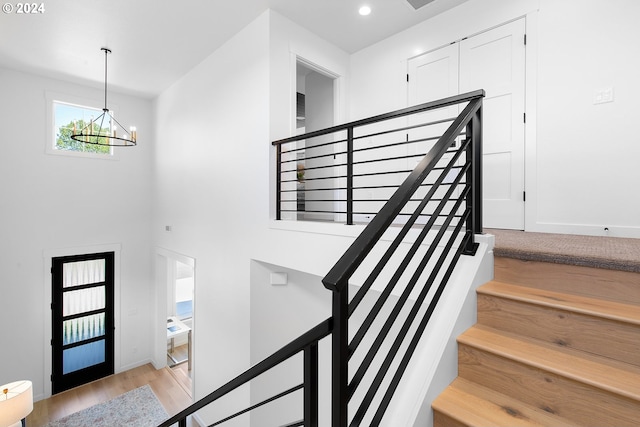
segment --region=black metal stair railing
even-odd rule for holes
[[[330,400],[331,413],[327,415],[332,426],[339,427],[380,424],[388,409],[461,255],[473,255],[477,247],[473,236],[482,232],[481,152],[482,148],[482,100],[485,91],[478,91],[276,142],[279,177],[282,172],[282,144],[346,131],[347,139],[353,139],[360,128],[457,105],[467,104],[454,119],[401,126],[402,132],[408,129],[433,128],[435,123],[447,123],[447,129],[439,135],[415,138],[430,143],[429,150],[392,194],[321,282],[332,292],[332,316],[269,357],[159,426],[168,427],[176,423],[186,427],[186,417],[300,353],[304,354],[301,370],[302,384],[274,392],[272,396],[211,425],[218,425],[290,394],[303,392],[303,419],[291,421],[287,426],[318,426],[320,399]],[[330,396],[320,397],[318,390],[318,344],[331,335],[331,379]],[[379,130],[376,135],[396,135],[398,126],[389,131]],[[350,282],[356,283],[358,288],[354,295],[349,295]],[[283,181],[278,179],[278,189],[282,188]],[[346,184],[353,186],[351,177]]]
[[[276,149],[276,219],[353,223],[366,223],[371,219],[410,173],[458,114],[456,106],[469,100],[473,92],[384,114],[361,120],[272,142]],[[418,200],[413,198],[411,205],[417,204]],[[402,212],[405,219],[410,212]]]
[[[304,395],[303,420],[293,422],[288,426],[317,426],[318,410],[318,342],[332,332],[332,319],[327,319],[254,366],[161,424],[157,427],[169,427],[177,423],[181,427],[186,427],[186,421],[188,416],[235,390],[298,354],[303,352],[303,382],[299,385],[277,393],[270,398],[252,405],[245,409],[232,414],[210,425],[214,426],[222,424],[287,395],[302,390]],[[309,422],[309,420],[316,420],[315,424]]]

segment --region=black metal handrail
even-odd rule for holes
[[[398,163],[421,159],[427,151],[416,147],[437,141],[441,135],[408,136],[410,131],[416,132],[452,122],[456,117],[438,118],[429,122],[413,124],[399,124],[397,120],[418,115],[469,101],[479,95],[476,91],[336,126],[272,142],[276,149],[276,219],[332,221],[343,221],[350,225],[356,222],[366,222],[378,212],[378,208],[388,199],[387,190],[397,189],[399,185],[393,183],[407,177],[414,167],[401,167]],[[382,123],[395,123],[393,127],[381,131],[374,127]],[[411,153],[402,150],[417,150]]]
[[[217,400],[289,359],[300,352],[304,352],[304,373],[303,384],[279,393],[272,398],[233,414],[213,424],[217,425],[237,417],[249,411],[300,389],[304,389],[304,419],[291,425],[317,426],[318,410],[317,406],[318,384],[318,342],[331,333],[333,321],[330,317],[268,357],[206,396],[162,423],[157,427],[169,427],[177,423],[182,427],[186,427],[186,421],[188,416]]]
[[[322,281],[326,288],[333,291],[333,311],[334,327],[332,342],[333,347],[332,386],[332,426],[348,426],[347,409],[350,401],[362,383],[382,345],[408,300],[410,295],[445,234],[456,219],[456,223],[439,256],[404,322],[400,322],[400,330],[393,339],[393,343],[380,363],[361,399],[352,419],[352,425],[361,425],[393,362],[399,356],[400,362],[385,391],[370,422],[375,426],[381,421],[408,363],[444,289],[460,254],[475,252],[474,234],[481,233],[481,138],[482,98],[484,94],[481,90],[474,95],[462,112],[439,138],[437,142],[329,272]],[[440,173],[428,192],[370,273],[359,291],[349,304],[348,287],[349,281],[417,191],[434,171],[454,140],[464,130],[467,138],[446,167],[440,168]],[[349,319],[391,258],[397,255],[399,246],[410,229],[416,227],[416,221],[431,198],[444,185],[450,187],[435,210],[431,212],[416,241],[403,257],[391,279],[387,281],[376,302],[350,343],[348,339]],[[349,366],[342,361],[351,358],[390,294],[407,267],[414,259],[427,234],[433,230],[436,218],[447,203],[455,201],[444,222],[437,227],[437,234],[407,282],[404,290],[356,370],[350,382],[348,378]],[[399,354],[400,348],[434,284],[439,282],[404,354]],[[450,253],[462,228],[466,225],[464,236],[454,252]],[[453,168],[458,171],[454,181],[445,184],[446,177]],[[457,198],[450,197],[461,182],[464,187]],[[466,152],[465,164],[461,166],[455,163]],[[464,201],[465,206],[463,215],[457,214]]]
[[[481,154],[482,146],[482,101],[484,90],[447,99],[275,142],[278,154],[277,175],[281,173],[281,143],[328,134],[336,130],[347,131],[347,141],[353,142],[355,127],[466,102],[463,110],[437,139],[434,145],[359,235],[321,282],[332,292],[332,316],[261,362],[165,422],[159,427],[168,427],[178,422],[181,427],[186,426],[186,417],[282,363],[300,352],[304,354],[303,383],[275,393],[271,397],[228,416],[212,425],[217,425],[303,389],[303,419],[291,422],[288,426],[314,427],[318,425],[318,342],[331,334],[331,426],[338,427],[380,424],[461,255],[473,255],[477,247],[473,236],[482,232]],[[354,296],[349,296],[349,282],[357,271],[365,277]],[[353,191],[353,143],[347,146],[350,167],[347,191]],[[400,223],[394,238],[384,242],[382,251],[374,251],[392,225]],[[363,302],[378,283],[375,303],[368,307]],[[407,242],[406,237],[411,230],[419,232],[412,242]],[[461,135],[465,136],[459,147],[452,149],[452,144]],[[355,327],[353,336],[349,342],[350,317]],[[353,408],[350,425],[348,416],[350,404]],[[361,320],[352,314],[363,310]],[[354,373],[349,381],[351,366]],[[403,221],[396,220],[401,216],[406,217]],[[366,264],[367,271],[359,271]],[[383,315],[383,307],[390,308]]]

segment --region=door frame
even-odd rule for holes
[[[52,354],[53,362],[53,368],[52,384],[57,390],[56,394],[114,374],[115,369],[114,360],[114,343],[115,339],[114,322],[114,289],[115,253],[111,252],[85,253],[62,257],[54,257],[53,267],[51,271],[52,283],[52,297],[55,301],[52,305],[52,334],[53,338],[52,347],[58,347]],[[104,342],[104,361],[64,374],[65,350],[63,329],[66,316],[64,314],[65,308],[64,299],[65,291],[72,292],[79,287],[97,286],[105,288],[105,306],[99,310],[105,314],[104,334],[94,338]],[[68,264],[95,260],[105,260],[105,278],[103,282],[83,283],[79,285],[65,288],[65,281],[64,266]],[[96,309],[73,314],[85,316],[89,313],[95,313]],[[87,340],[80,340],[71,345],[87,345],[81,343]]]
[[[537,206],[538,202],[537,179],[537,89],[538,47],[539,31],[538,27],[539,15],[537,9],[521,14],[515,14],[507,19],[488,23],[486,27],[470,33],[463,33],[458,30],[454,30],[451,35],[451,42],[417,51],[403,60],[403,67],[400,67],[400,79],[405,80],[408,69],[409,61],[422,55],[436,51],[443,47],[486,32],[518,20],[524,19],[526,39],[525,60],[524,107],[526,118],[524,133],[524,190],[526,194],[526,200],[524,206],[524,231],[540,231],[544,228],[537,224]],[[405,105],[409,106],[409,90],[408,85],[404,87]]]
[[[119,303],[121,292],[121,278],[120,268],[121,244],[106,244],[104,245],[97,245],[63,248],[45,249],[43,252],[43,268],[44,272],[43,277],[43,312],[48,313],[44,317],[43,333],[44,341],[44,370],[43,374],[44,394],[42,398],[47,398],[52,396],[52,368],[53,362],[52,358],[53,354],[52,349],[52,318],[51,314],[52,294],[52,280],[51,271],[53,258],[85,254],[108,252],[114,252],[114,325],[115,329],[114,334],[114,372],[118,372],[121,362],[120,354],[121,342],[120,325],[121,327],[121,308]]]
[[[310,70],[333,80],[333,124],[342,123],[345,113],[343,109],[344,101],[344,76],[339,73],[320,63],[325,61],[317,61],[317,58],[311,59],[306,55],[294,49],[290,49],[290,59],[289,63],[290,75],[290,85],[289,94],[290,112],[289,116],[290,130],[290,135],[297,135],[296,118],[294,113],[297,108],[297,67],[300,65]],[[345,214],[334,213],[333,217],[333,221],[338,222],[344,222]],[[344,202],[338,202],[334,201],[333,211],[339,211],[343,208]],[[339,190],[334,190],[334,198],[339,199],[340,195]]]
[[[193,302],[192,328],[191,375],[191,395],[193,400],[195,393],[195,389],[196,377],[195,373],[196,367],[196,359],[195,355],[196,341],[196,289],[197,285],[196,272],[196,259],[192,257],[160,247],[156,247],[155,252],[155,316],[153,320],[154,338],[154,347],[152,363],[157,370],[167,366],[167,331],[166,327],[167,321],[168,282],[171,278],[168,273],[169,265],[169,261],[178,261],[189,266],[193,269],[194,279]]]

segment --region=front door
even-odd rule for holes
[[[52,390],[54,394],[103,377],[113,374],[114,370],[114,252],[58,257],[52,259],[52,352],[53,358],[52,373]]]

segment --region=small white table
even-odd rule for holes
[[[167,339],[170,340],[171,345],[170,349],[170,353],[168,353],[168,357],[174,362],[173,366],[186,361],[188,364],[188,370],[190,371],[192,367],[192,329],[182,322],[176,317],[168,317],[167,322]],[[176,360],[171,353],[174,351],[174,339],[183,335],[187,333],[188,340],[187,359],[180,361]]]

